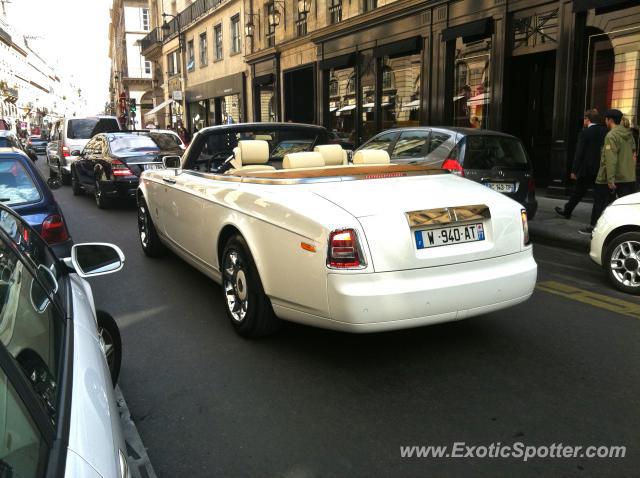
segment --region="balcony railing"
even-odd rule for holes
[[[169,26],[169,30],[164,33],[164,40],[171,37],[178,32],[178,21],[182,29],[210,11],[216,8],[226,0],[197,0],[177,15],[180,18],[175,18],[168,22]]]
[[[162,33],[159,27],[153,30],[143,38],[140,40],[141,50],[143,52],[157,44],[161,43],[162,39]]]

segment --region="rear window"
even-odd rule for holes
[[[524,169],[528,168],[528,163],[527,156],[521,143],[518,139],[506,137],[495,136],[470,135],[465,138],[465,150],[463,164],[465,169],[477,169],[482,170],[491,169],[495,167],[508,167],[520,169]]]
[[[15,206],[39,201],[41,198],[41,194],[38,188],[29,174],[19,161],[10,159],[2,159],[0,162],[0,202],[10,206]]]
[[[160,149],[158,145],[151,137],[144,135],[131,135],[129,136],[114,136],[109,138],[110,146],[111,151],[115,154],[125,152],[140,152],[157,151]]]
[[[120,130],[117,120],[112,118],[85,118],[83,119],[77,119],[69,120],[67,130],[67,137],[70,139],[89,139],[99,133],[107,133],[120,131]]]
[[[162,150],[172,150],[176,151],[181,150],[180,146],[182,145],[180,138],[176,135],[169,133],[162,133],[152,132],[148,134],[157,144]]]

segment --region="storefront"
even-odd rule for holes
[[[281,120],[280,98],[279,91],[279,58],[276,54],[265,57],[250,63],[252,73],[253,115],[254,121],[261,122],[276,122]]]
[[[188,117],[188,128],[192,134],[205,127],[214,125],[240,123],[246,121],[244,83],[245,85],[245,73],[239,73],[190,87],[186,92],[186,97]]]

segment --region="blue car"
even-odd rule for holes
[[[69,233],[61,210],[57,203],[49,186],[34,164],[23,151],[14,147],[0,147],[0,202],[10,207],[24,218],[41,236],[51,247],[59,258],[69,257],[73,243]],[[59,187],[59,184],[51,184],[55,187]]]

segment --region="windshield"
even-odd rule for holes
[[[41,193],[32,178],[19,161],[12,159],[2,159],[0,162],[0,201],[7,205],[12,206],[35,202],[41,200]]]
[[[115,154],[125,152],[140,152],[159,151],[160,149],[159,145],[150,137],[145,135],[128,135],[126,136],[114,136],[110,138],[110,145],[111,151]]]
[[[485,136],[479,135],[470,135],[465,138],[464,168],[484,170],[496,167],[508,167],[520,169],[524,169],[528,168],[528,163],[527,156],[521,143],[518,139],[506,137],[489,135]]]
[[[117,120],[110,118],[86,118],[82,119],[77,119],[69,120],[68,124],[67,137],[71,139],[89,139],[99,133],[116,132],[120,130]]]

